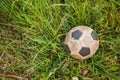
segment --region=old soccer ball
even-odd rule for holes
[[[97,34],[94,30],[87,26],[79,26],[72,28],[68,33],[66,36],[65,41],[63,43],[65,46],[67,50],[73,58],[78,59],[84,60],[92,57],[96,52],[99,46],[99,40]]]

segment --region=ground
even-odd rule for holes
[[[120,0],[96,0],[98,1],[92,0],[5,0],[1,0],[0,3],[0,78],[3,80],[12,80],[21,79],[25,80],[29,79],[34,80],[71,80],[75,77],[79,78],[79,80],[120,80]],[[66,52],[64,47],[62,44],[68,31],[72,28],[79,25],[85,25],[90,27],[96,31],[98,35],[100,41],[100,45],[98,50],[94,56],[90,59],[84,61],[76,60],[69,56],[69,53]]]

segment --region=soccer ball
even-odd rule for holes
[[[68,33],[66,37],[64,42],[63,43],[65,46],[68,53],[69,51],[70,55],[71,56],[76,59],[79,59],[84,60],[92,57],[96,52],[99,46],[99,40],[97,34],[94,30],[87,26],[79,26],[72,28]]]

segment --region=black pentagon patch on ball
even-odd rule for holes
[[[90,48],[86,47],[82,47],[82,48],[79,52],[80,55],[84,57],[85,56],[89,55],[90,53]]]
[[[93,32],[92,30],[91,35],[94,40],[98,40],[98,37],[96,32],[94,30]]]
[[[77,31],[72,32],[72,38],[77,39],[77,40],[82,36],[82,32],[79,30],[75,30]]]
[[[68,45],[64,44],[65,49],[66,47],[66,52],[71,53],[71,52]]]

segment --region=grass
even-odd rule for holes
[[[70,80],[74,77],[78,77],[81,80],[119,80],[120,78],[120,22],[120,0],[101,0],[97,1],[93,0],[2,0],[0,3],[0,75],[6,75],[10,74],[19,76],[24,78],[28,78],[32,80]],[[99,49],[95,55],[90,59],[83,61],[76,60],[70,57],[68,52],[67,54],[62,44],[64,40],[66,33],[72,28],[79,25],[86,25],[94,29],[98,34],[100,41],[100,45]],[[82,72],[87,69],[90,72],[85,76],[82,75]],[[14,78],[5,78],[0,76],[2,80],[17,80]]]

